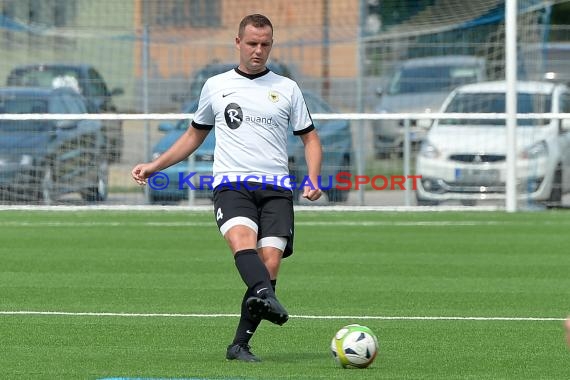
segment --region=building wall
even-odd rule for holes
[[[330,76],[353,77],[356,73],[356,64],[353,59],[356,55],[356,39],[358,19],[358,0],[347,1],[335,0],[329,1],[329,17],[328,58],[323,47],[324,33],[323,1],[278,0],[262,2],[249,0],[237,2],[233,0],[222,0],[221,5],[221,24],[214,28],[174,28],[150,26],[150,54],[153,67],[161,77],[171,77],[190,76],[194,70],[214,60],[227,61],[237,61],[238,57],[234,42],[240,20],[248,13],[262,13],[270,18],[274,26],[275,43],[272,57],[287,62],[297,67],[298,71],[304,75],[313,76],[321,75],[323,64],[328,63]],[[135,11],[144,12],[142,0],[136,0]],[[135,21],[142,23],[144,17],[134,16]],[[334,59],[330,57],[342,57],[341,63]],[[139,59],[143,54],[135,53],[135,59]],[[141,30],[144,26],[140,24],[134,27]]]

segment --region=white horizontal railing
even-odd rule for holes
[[[403,120],[404,136],[403,169],[405,177],[411,172],[410,168],[411,162],[410,138],[411,120],[467,119],[488,120],[507,119],[508,115],[504,113],[439,113],[432,113],[316,113],[311,115],[314,120],[339,120],[362,121],[387,120]],[[147,121],[167,121],[193,119],[194,113],[150,113],[146,114],[120,113],[98,114],[0,114],[0,120],[18,120],[22,121],[31,120],[116,120],[145,121],[144,129],[145,137],[145,155],[150,158],[150,127]],[[355,141],[357,168],[358,175],[364,174],[364,157],[363,148],[365,140],[363,128],[359,128]],[[557,120],[570,119],[570,113],[525,113],[516,115],[516,119],[553,119]],[[407,185],[405,193],[405,205],[410,207],[412,195],[411,191]],[[362,187],[359,193],[359,204],[364,206],[364,191]]]
[[[329,113],[325,114],[319,113],[311,114],[313,119],[322,120],[336,120],[340,119],[353,120],[385,120],[428,119],[433,120],[454,118],[461,119],[507,119],[507,113]],[[134,114],[130,113],[74,114],[0,114],[0,120],[107,120],[181,120],[193,118],[193,113],[188,114],[184,113],[151,113],[147,114],[141,113]],[[517,115],[517,119],[570,119],[570,113],[526,113]]]

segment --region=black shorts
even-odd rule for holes
[[[284,258],[290,256],[293,252],[294,224],[293,198],[291,190],[269,184],[247,183],[226,183],[217,187],[213,191],[214,203],[214,214],[218,228],[231,219],[238,217],[244,217],[254,222],[258,228],[258,240],[268,237],[283,237],[287,239],[287,244],[283,253]]]

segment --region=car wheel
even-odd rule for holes
[[[341,190],[334,187],[325,191],[327,195],[329,202],[333,202],[335,203],[342,202],[346,202],[348,198],[349,194],[349,190]],[[344,156],[339,172],[350,172],[351,168],[350,160],[350,156]]]
[[[418,197],[417,192],[416,194],[416,202],[418,206],[435,206],[439,205],[439,201],[432,200],[428,200]]]
[[[562,203],[562,169],[559,164],[554,174],[551,192],[549,198],[545,202],[546,207],[551,208],[560,207]]]
[[[107,161],[102,161],[99,165],[97,171],[97,178],[96,183],[81,193],[82,198],[86,201],[91,202],[101,202],[106,200],[108,196],[108,176],[109,170]]]
[[[149,204],[154,205],[175,205],[179,203],[182,199],[178,197],[166,196],[161,196],[151,192],[149,195]]]
[[[149,203],[152,204],[162,204],[164,201],[162,197],[161,197],[157,194],[151,191],[149,194]]]

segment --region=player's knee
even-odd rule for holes
[[[253,230],[248,227],[244,226],[235,226],[228,230],[224,236],[224,237],[231,249],[234,254],[240,250],[249,249],[255,249],[256,245],[256,234]]]
[[[270,275],[270,279],[276,279],[278,274],[282,257],[283,252],[279,249],[274,247],[263,247],[258,250],[260,256]]]

